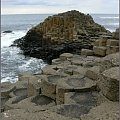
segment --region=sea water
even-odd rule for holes
[[[22,72],[28,72],[35,73],[40,71],[40,70],[47,64],[43,62],[43,60],[30,57],[25,57],[23,54],[22,56],[22,52],[19,48],[15,47],[10,47],[10,46],[13,42],[15,40],[24,36],[26,36],[25,35],[29,29],[41,22],[51,14],[35,14],[29,15],[25,14],[23,15],[2,15],[1,18],[1,81],[4,82],[6,81],[15,82],[18,80],[18,74]],[[119,15],[115,14],[91,14],[95,22],[100,24],[104,26],[104,27],[112,32],[116,30],[115,29],[119,27]],[[3,33],[3,31],[8,31],[6,30],[10,30],[13,32],[9,33]]]

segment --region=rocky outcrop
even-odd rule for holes
[[[59,13],[61,14],[51,16],[45,19],[44,22],[41,23],[29,30],[25,36],[25,37],[15,41],[13,45],[17,44],[23,51],[24,55],[28,55],[34,57],[41,58],[49,63],[51,63],[51,60],[55,58],[59,57],[60,54],[65,52],[76,53],[80,53],[81,48],[90,49],[92,48],[92,44],[90,43],[94,40],[93,39],[97,37],[98,38],[102,35],[108,35],[111,33],[110,32],[100,25],[94,22],[93,18],[88,14],[86,15],[78,11],[72,10],[74,11],[70,11],[63,13]]]
[[[119,36],[120,28],[116,29],[115,33],[114,31],[112,35],[114,39],[115,39],[119,40]]]
[[[10,30],[5,30],[7,31],[3,31],[3,33],[12,33],[12,31]]]
[[[42,48],[38,55],[41,56],[41,52],[43,52],[43,58],[48,58],[52,53],[52,59],[58,55],[60,57],[52,60],[52,65],[46,65],[41,71],[36,74],[20,74],[17,82],[12,84],[10,83],[2,83],[2,109],[2,120],[30,120],[83,120],[105,120],[112,119],[116,120],[120,119],[118,112],[119,86],[119,55],[118,50],[113,50],[119,47],[118,39],[114,38],[111,36],[102,36],[94,42],[94,46],[92,50],[86,49],[82,49],[81,55],[69,53],[58,54],[64,52],[65,49],[61,49],[60,45],[70,44],[68,43],[71,41],[71,47],[74,43],[75,50],[81,50],[75,47],[79,46],[78,42],[84,46],[86,44],[83,44],[79,41],[84,40],[84,38],[76,39],[71,39],[71,36],[67,36],[68,41],[59,39],[58,40],[57,44],[54,38],[52,39],[45,36],[48,32],[45,32],[43,25],[47,22],[44,22],[29,31],[22,41],[20,40],[16,41],[21,43],[17,44],[26,51],[27,49],[31,50],[35,46],[35,49]],[[74,12],[73,17],[74,18],[76,14],[84,15],[76,11],[71,11],[66,13],[61,14],[45,19],[48,21],[57,16],[70,17],[72,12]],[[44,56],[46,52],[44,50],[48,50],[52,46],[52,50],[56,49],[55,51],[48,51],[47,57]],[[55,19],[55,25],[61,24],[58,19]],[[36,35],[36,28],[40,28],[44,32],[39,31]],[[92,19],[90,23],[89,19],[86,23],[87,26],[92,24]],[[94,31],[98,36],[101,35],[100,31]],[[30,31],[34,32],[36,36],[32,37]],[[88,34],[84,35],[82,32],[82,36],[92,37]],[[40,34],[42,39],[38,39]],[[57,55],[55,54],[57,50],[59,51]],[[98,25],[94,21],[93,24]],[[69,27],[69,24],[64,24]],[[109,50],[111,47],[113,51]],[[53,28],[50,26],[50,30]],[[56,30],[56,26],[55,28],[52,30]],[[35,53],[36,56],[36,51],[32,52]],[[78,17],[82,22],[81,18]],[[34,37],[38,37],[36,38],[33,40]],[[88,15],[86,17],[82,17],[85,19]],[[69,19],[68,21],[72,23]]]

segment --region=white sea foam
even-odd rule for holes
[[[46,64],[43,63],[43,60],[34,58],[31,57],[28,61],[24,61],[26,62],[20,66],[19,67],[20,72],[26,71],[30,71],[28,72],[32,71],[33,72],[37,70],[41,70]]]
[[[18,74],[22,72],[27,72],[36,73],[36,72],[41,70],[45,65],[45,62],[44,64],[43,60],[30,57],[27,57],[27,58],[23,55],[18,53],[21,53],[21,50],[19,48],[15,47],[9,47],[15,39],[17,39],[23,37],[26,33],[26,31],[14,31],[11,33],[2,33],[1,36],[1,45],[2,43],[1,48],[2,48],[1,51],[1,81],[4,82],[8,81],[12,82],[16,82],[18,79]]]
[[[2,78],[1,81],[2,82],[7,82],[16,83],[14,82],[18,81],[18,76],[13,77],[15,78],[11,77],[7,76],[9,77]]]
[[[11,33],[1,33],[1,48],[8,46],[10,46],[11,45],[13,41],[25,35],[26,33],[26,31],[14,31]]]

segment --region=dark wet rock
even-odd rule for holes
[[[12,33],[12,31],[10,30],[5,30],[7,31],[3,31],[3,33]]]

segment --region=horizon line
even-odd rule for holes
[[[2,14],[1,12],[1,15],[30,15],[37,14],[35,15],[39,14],[37,15],[42,14],[44,14],[42,15],[47,14],[45,15],[50,14],[54,14],[52,15],[61,13],[63,12],[57,12],[59,13],[6,13]],[[114,14],[119,15],[119,13],[83,13],[86,14]]]

